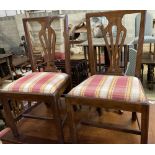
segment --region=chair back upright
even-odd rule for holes
[[[57,46],[56,41],[59,39],[60,41],[59,46],[60,44],[60,47],[62,42],[64,47],[63,51],[65,55],[65,72],[69,74],[70,76],[70,59],[69,44],[68,25],[68,16],[66,15],[56,15],[58,16],[53,16],[30,18],[24,18],[23,21],[24,28],[26,40],[28,45],[28,50],[31,63],[32,69],[33,72],[38,71],[38,63],[36,57],[37,53],[40,57],[41,54],[44,64],[46,64],[44,71],[51,72],[57,72],[58,70],[56,66],[55,65],[55,54]],[[53,24],[55,20],[56,21],[56,23],[60,22],[60,27],[59,32],[56,33],[56,29],[59,29],[55,26],[57,28],[53,28]],[[62,34],[61,38],[59,38],[58,33],[62,33]],[[34,40],[35,36],[37,39],[37,44]],[[37,29],[35,30],[31,30],[35,27]],[[34,26],[35,23],[37,26]],[[59,21],[60,19],[62,22]]]
[[[142,54],[144,37],[145,19],[145,11],[143,10],[123,10],[121,11],[111,11],[105,12],[87,13],[86,15],[86,19],[87,33],[89,50],[88,53],[89,64],[91,75],[97,74],[96,69],[95,55],[93,43],[93,39],[91,27],[91,18],[96,17],[104,17],[108,20],[107,25],[101,25],[100,28],[102,32],[103,36],[102,41],[103,39],[103,44],[106,48],[108,55],[110,63],[108,68],[105,74],[120,75],[124,75],[120,65],[121,53],[123,47],[128,34],[127,33],[127,29],[124,25],[123,22],[123,18],[125,15],[134,14],[140,14],[141,16],[139,34],[138,42],[137,55],[135,72],[136,76],[140,77],[141,59]],[[113,31],[115,27],[116,31],[114,36]]]

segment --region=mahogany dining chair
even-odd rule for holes
[[[139,79],[140,75],[141,63],[141,58],[142,54],[144,37],[145,21],[145,10],[122,10],[120,11],[114,11],[87,13],[86,16],[86,21],[88,41],[89,48],[88,53],[89,64],[90,70],[90,77],[77,86],[72,89],[66,96],[66,101],[68,108],[70,123],[69,122],[71,136],[73,143],[78,143],[78,131],[77,127],[79,122],[85,125],[106,129],[119,131],[132,134],[141,135],[141,143],[148,143],[149,112],[149,105],[144,91],[141,83]],[[98,122],[96,121],[84,118],[80,118],[80,122],[75,121],[76,116],[73,107],[76,105],[86,105],[92,107],[97,107],[101,108],[110,109],[120,110],[132,112],[132,119],[133,121],[137,120],[137,113],[141,113],[141,126],[139,122],[139,129],[133,129],[129,128],[124,125]],[[124,75],[124,71],[120,66],[120,53],[124,44],[126,37],[128,37],[127,29],[124,25],[122,20],[125,15],[131,15],[134,14],[140,14],[141,18],[139,36],[137,44],[137,56],[136,61],[135,76],[130,76]],[[108,24],[100,26],[103,36],[102,38],[103,42],[106,46],[108,53],[110,64],[106,72],[102,75],[97,72],[97,68],[95,58],[95,54],[93,46],[92,32],[91,25],[91,17],[104,17],[108,20]],[[114,37],[112,31],[113,27],[116,27],[116,33]]]
[[[0,92],[0,98],[3,105],[5,115],[5,119],[8,127],[10,127],[13,133],[16,138],[20,138],[22,134],[18,127],[18,124],[22,118],[36,119],[40,119],[40,121],[45,120],[49,121],[54,120],[56,128],[56,133],[58,140],[58,142],[63,143],[63,125],[67,116],[62,117],[59,104],[61,95],[62,95],[66,88],[70,86],[70,57],[69,48],[68,25],[68,15],[59,15],[57,16],[53,16],[30,18],[24,18],[23,22],[30,60],[32,69],[32,73],[24,76],[13,82],[4,88]],[[63,73],[57,69],[54,63],[55,57],[56,46],[56,42],[59,37],[52,25],[55,20],[62,20],[61,30],[62,32],[62,42],[64,46],[65,60],[65,73]],[[44,61],[44,71],[39,73],[37,61],[34,56],[33,40],[32,35],[38,36],[38,43],[41,48]],[[51,114],[49,117],[45,116],[39,116],[28,113],[33,109],[41,103],[45,103],[50,110],[51,108]],[[13,107],[21,105],[21,102],[29,105],[28,108],[21,108],[21,110],[18,110],[18,114],[14,115],[12,113]],[[33,24],[37,24],[37,32],[32,33]]]

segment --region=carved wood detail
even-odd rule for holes
[[[104,25],[101,25],[100,28],[102,32],[106,47],[107,48],[110,61],[110,67],[109,67],[107,72],[112,73],[116,73],[116,72],[120,74],[122,73],[122,71],[119,66],[119,62],[121,53],[120,53],[124,44],[125,38],[126,38],[126,34],[127,30],[126,29],[122,24],[122,20],[123,16],[118,17],[117,15],[115,16],[115,14],[113,17],[109,16],[106,16],[107,20],[108,18],[108,24],[105,28]],[[116,36],[114,36],[112,30],[114,26],[115,26],[117,30],[116,32]]]
[[[140,77],[141,59],[143,48],[144,33],[145,17],[145,10],[125,10],[121,11],[103,12],[91,13],[87,13],[86,15],[86,19],[87,33],[89,49],[88,52],[88,56],[89,64],[91,75],[93,75],[97,73],[96,68],[97,68],[97,64],[95,58],[96,58],[94,49],[92,32],[91,19],[95,17],[104,17],[108,20],[108,24],[107,26],[101,25],[99,27],[103,35],[103,46],[106,46],[106,48],[108,52],[109,60],[110,62],[109,67],[105,73],[103,74],[123,75],[123,71],[120,67],[119,61],[121,57],[121,52],[123,48],[125,49],[124,44],[126,46],[125,41],[127,34],[127,29],[123,26],[122,21],[124,15],[137,13],[141,14],[140,29],[138,42],[137,57],[135,73],[137,77]],[[117,30],[114,36],[113,32],[113,27],[116,27]]]
[[[47,64],[46,68],[45,66],[45,71],[49,71],[50,73],[50,71],[55,72],[57,71],[57,69],[54,63],[55,55],[56,38],[56,34],[54,30],[51,26],[51,19],[49,18],[46,19],[48,20],[38,22],[41,24],[41,29],[38,34],[39,35],[39,39],[43,49],[44,55],[44,62],[48,63]]]
[[[63,32],[64,44],[65,62],[65,70],[70,76],[70,57],[69,44],[69,40],[68,31],[69,33],[68,26],[68,16],[66,15],[60,15],[56,16],[39,17],[33,18],[25,18],[23,19],[23,23],[24,27],[26,40],[27,42],[30,60],[31,61],[32,71],[38,71],[38,62],[44,65],[43,66],[44,71],[51,72],[59,72],[59,71],[56,67],[54,62],[55,58],[56,39],[56,34],[55,29],[51,26],[55,19],[58,20],[60,20],[60,18],[63,22]],[[40,45],[41,45],[42,49],[43,57],[43,62],[42,59],[40,61],[36,60],[35,61],[33,50],[32,39],[30,35],[30,29],[28,24],[31,22],[37,22],[40,26],[39,32],[37,33]]]

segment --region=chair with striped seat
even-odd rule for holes
[[[20,139],[22,132],[21,134],[18,127],[18,122],[20,122],[21,118],[27,118],[45,120],[50,120],[54,119],[58,140],[58,142],[63,143],[63,125],[66,117],[64,115],[63,119],[60,114],[60,108],[59,104],[60,98],[63,93],[70,84],[70,59],[69,52],[68,23],[68,19],[66,15],[58,15],[60,16],[47,17],[27,18],[23,19],[23,23],[25,32],[32,69],[33,72],[11,83],[0,91],[0,98],[4,108],[5,117],[7,124],[11,129],[15,137]],[[62,42],[64,46],[65,56],[65,73],[63,73],[57,69],[54,63],[55,61],[55,51],[57,38],[61,37],[56,35],[58,35],[52,25],[54,20],[62,20],[62,38]],[[39,72],[37,61],[34,56],[34,52],[33,43],[34,43],[33,36],[37,37],[37,46],[40,46],[41,51],[44,62],[43,61],[44,68],[44,72]],[[52,112],[50,116],[39,116],[35,114],[30,114],[31,110],[41,103],[45,103],[48,109],[51,109]],[[17,113],[12,116],[12,110],[13,110]],[[33,28],[37,28],[37,32],[33,32]],[[22,104],[21,106],[20,102],[25,103],[24,109]],[[28,108],[25,108],[27,104],[28,102]],[[19,107],[23,110],[18,109]]]
[[[145,11],[139,11],[141,10],[133,11],[134,10],[127,11],[123,10],[121,11],[112,11],[106,12],[88,13],[86,14],[87,32],[89,48],[89,57],[90,77],[77,86],[72,89],[66,96],[66,102],[68,107],[68,111],[70,120],[70,131],[72,138],[74,144],[78,142],[77,121],[75,121],[75,114],[73,108],[74,105],[84,105],[101,108],[110,109],[120,110],[132,112],[132,120],[137,119],[136,112],[141,113],[141,128],[139,125],[139,130],[135,130],[118,124],[104,123],[98,122],[94,120],[87,120],[84,118],[78,122],[79,122],[85,125],[91,126],[124,132],[141,135],[141,143],[148,143],[148,134],[149,112],[149,105],[139,78],[140,77],[141,59],[143,44],[144,37],[145,19]],[[131,76],[125,75],[119,63],[120,61],[122,48],[127,35],[128,35],[127,30],[124,26],[122,20],[125,15],[131,16],[135,13],[141,14],[140,29],[138,43],[138,48],[136,54],[137,55],[136,59],[135,76]],[[93,45],[91,25],[91,17],[104,17],[108,20],[108,24],[106,26],[102,25],[100,26],[103,36],[103,43],[106,47],[108,52],[110,63],[109,67],[104,75],[98,74],[96,65],[95,60],[95,54]],[[116,27],[116,33],[114,37],[112,31],[113,27]],[[87,118],[90,119],[90,117]]]

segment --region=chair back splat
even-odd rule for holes
[[[40,28],[36,35],[38,37],[38,41],[41,46],[41,55],[42,55],[44,64],[46,64],[44,71],[51,72],[57,72],[58,70],[55,65],[55,58],[56,48],[57,44],[56,43],[59,38],[57,37],[56,39],[56,31],[53,25],[54,21],[61,20],[64,25],[63,24],[64,29],[60,31],[63,31],[63,36],[62,43],[64,40],[64,47],[63,51],[65,54],[65,72],[69,74],[70,76],[70,66],[69,68],[70,62],[69,44],[68,31],[68,17],[65,15],[59,15],[57,16],[52,16],[54,17],[46,16],[48,17],[30,18],[24,18],[23,21],[24,28],[26,36],[26,38],[28,46],[29,55],[31,62],[32,67],[32,71],[37,71],[38,69],[38,62],[35,56],[35,51],[34,44],[32,40],[34,40],[32,36],[32,35],[35,36],[34,32],[32,32],[33,26],[34,23],[38,25]]]
[[[103,18],[104,17],[107,21],[107,25],[101,24],[99,27],[102,33],[103,37],[103,44],[105,44],[109,59],[109,65],[107,71],[106,69],[106,74],[120,75],[124,75],[123,74],[120,64],[121,55],[122,49],[124,45],[127,38],[127,30],[123,24],[123,17],[127,14],[139,13],[141,16],[140,30],[139,34],[137,58],[136,71],[136,76],[138,76],[138,78],[140,74],[141,58],[143,46],[144,34],[144,25],[143,27],[145,20],[145,12],[143,9],[142,11],[136,10],[129,10],[127,11],[114,11],[110,13],[108,12],[87,13],[86,18],[87,28],[88,34],[87,32],[88,38],[89,50],[88,57],[89,55],[89,60],[91,75],[97,74],[96,73],[97,64],[95,61],[95,54],[93,45],[91,25],[91,19],[95,17]],[[114,27],[116,31],[115,34],[113,33]]]

